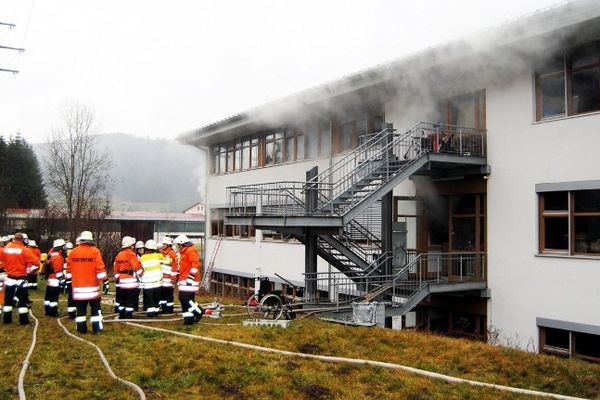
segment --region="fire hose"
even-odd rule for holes
[[[67,335],[75,339],[86,343],[91,346],[95,348],[105,368],[108,372],[111,377],[126,386],[134,390],[139,396],[140,400],[145,400],[146,398],[145,394],[139,386],[134,383],[119,377],[114,373],[102,351],[97,345],[91,342],[77,336],[73,334],[62,324],[61,320],[66,317],[62,317],[56,320]]]
[[[30,316],[34,319],[35,323],[34,330],[33,328],[32,342],[28,352],[22,364],[22,367],[18,379],[18,390],[19,400],[26,400],[26,397],[24,387],[24,378],[27,370],[30,364],[29,360],[34,350],[37,340],[37,332],[39,324],[38,319],[34,315],[31,309],[29,312]]]
[[[245,343],[202,336],[151,326],[147,326],[137,323],[123,321],[125,325],[133,326],[144,329],[156,331],[208,342],[234,346],[251,350],[279,354],[291,357],[297,357],[320,360],[325,362],[348,363],[358,365],[370,365],[388,369],[401,370],[418,375],[433,379],[441,380],[450,383],[462,383],[474,386],[488,388],[507,392],[565,400],[585,400],[582,398],[533,390],[512,387],[450,376],[403,365],[372,360],[309,354],[289,351],[254,345]]]

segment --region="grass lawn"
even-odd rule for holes
[[[101,335],[82,335],[102,348],[116,374],[141,386],[148,399],[457,399],[525,398],[529,397],[488,389],[476,388],[463,384],[450,384],[404,372],[369,366],[358,366],[342,363],[331,363],[277,355],[185,338],[120,324],[107,324]],[[600,399],[600,365],[507,349],[473,341],[450,338],[418,332],[337,325],[310,318],[293,321],[288,329],[215,324],[237,323],[246,317],[236,316],[216,320],[205,318],[206,323],[185,328],[180,322],[167,322],[153,325],[198,335],[236,341],[298,352],[367,359],[395,363],[459,377],[515,387]],[[31,296],[35,299],[33,312],[39,317],[38,343],[25,379],[27,399],[136,399],[137,395],[109,377],[93,348],[66,336],[54,318],[43,317],[43,287]],[[31,341],[32,327],[24,327],[14,324],[0,327],[0,361],[3,368],[0,377],[0,399],[17,399],[17,377]],[[240,313],[242,309],[233,307],[226,310],[226,315]],[[74,333],[74,321],[63,320],[66,326]],[[60,303],[61,314],[65,313],[66,303]],[[110,314],[111,310],[107,307],[104,314]]]

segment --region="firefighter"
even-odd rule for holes
[[[98,333],[103,330],[101,308],[101,295],[99,283],[107,281],[107,276],[104,263],[99,249],[94,245],[93,234],[89,231],[83,231],[79,237],[80,244],[70,252],[67,258],[67,272],[71,274],[72,278],[72,294],[76,309],[76,330],[81,333],[87,333],[87,306],[90,305],[91,311],[91,319],[93,332]]]
[[[143,303],[148,317],[154,317],[158,315],[160,310],[159,305],[162,283],[163,274],[162,265],[164,261],[164,256],[157,251],[158,246],[154,240],[151,239],[145,242],[145,252],[140,259],[143,271],[142,281],[143,285]]]
[[[75,302],[73,298],[72,289],[72,280],[71,273],[67,271],[66,264],[65,262],[63,271],[65,279],[64,282],[61,282],[61,286],[63,290],[67,295],[67,309],[68,315],[70,319],[76,319],[76,306]],[[66,257],[73,251],[73,244],[69,241],[65,243]]]
[[[16,296],[18,307],[18,311],[20,324],[24,325],[29,323],[28,309],[27,302],[28,298],[27,279],[27,268],[33,265],[39,265],[39,258],[26,247],[24,241],[24,234],[18,233],[14,235],[14,240],[5,246],[0,256],[7,275],[5,282],[5,303],[3,307],[3,320],[5,324],[12,323],[12,311]]]
[[[184,325],[189,325],[199,321],[202,317],[204,311],[195,301],[195,295],[199,288],[199,284],[201,273],[201,262],[197,251],[189,238],[185,235],[180,235],[175,238],[175,243],[180,249],[178,291],[183,314],[182,313]]]
[[[159,304],[160,309],[162,314],[168,314],[173,313],[174,309],[173,282],[176,282],[177,272],[177,256],[172,247],[173,243],[171,237],[164,237],[162,243],[161,252],[165,258],[162,265],[163,279]]]
[[[119,302],[118,310],[120,319],[132,318],[134,309],[138,302],[138,296],[139,284],[138,277],[142,275],[143,271],[140,263],[134,250],[135,238],[128,236],[123,236],[121,243],[121,249],[115,258],[114,265],[115,278],[119,283],[119,289],[117,301]]]
[[[47,278],[47,286],[44,300],[45,310],[45,315],[57,317],[58,315],[58,301],[61,287],[64,283],[65,279],[63,271],[65,262],[65,242],[63,238],[54,240],[52,249],[48,252],[48,261],[44,268],[45,274]]]
[[[38,284],[38,274],[40,266],[38,265],[28,271],[27,278],[29,285],[29,290],[37,290]],[[35,240],[29,240],[27,245],[34,254],[39,258],[41,258],[41,251],[38,247]]]
[[[139,258],[144,254],[145,250],[143,241],[140,240],[135,243],[135,251]]]

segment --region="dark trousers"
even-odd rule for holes
[[[159,312],[159,305],[161,290],[161,286],[156,288],[144,288],[143,294],[144,298],[144,304],[146,311],[147,315],[151,317],[153,316],[157,316]]]
[[[121,319],[128,318],[132,318],[134,309],[138,302],[138,295],[139,289],[137,288],[127,289],[119,288],[120,297],[119,314]]]
[[[120,308],[123,302],[123,306],[124,308],[124,304],[122,292],[119,284],[116,284],[115,293],[115,304],[114,311],[120,313]]]
[[[29,285],[29,289],[32,290],[37,290],[38,282],[38,275],[36,274],[29,274],[28,273],[27,278]]]
[[[173,286],[169,287],[162,286],[160,289],[160,300],[159,304],[161,312],[165,314],[173,313],[174,309],[174,290]]]
[[[179,300],[181,304],[183,321],[185,325],[189,325],[199,321],[204,313],[204,311],[195,301],[195,292],[191,292],[179,291]]]
[[[71,319],[75,319],[76,313],[76,303],[73,299],[72,290],[72,285],[71,283],[67,283],[66,288],[66,292],[68,296],[68,300],[67,309],[68,314]]]
[[[5,281],[5,300],[3,308],[3,322],[7,324],[12,322],[12,310],[16,304],[19,317],[20,324],[24,325],[29,323],[29,311],[27,303],[28,297],[27,280],[23,278],[16,280],[16,284],[7,285]]]
[[[100,298],[97,299],[87,300],[79,300],[75,301],[76,313],[76,319],[75,317],[77,331],[81,333],[87,333],[87,318],[86,316],[88,303],[91,310],[91,318],[92,326],[94,333],[100,332],[103,329],[101,311],[100,306],[101,308]]]
[[[45,315],[50,316],[58,316],[58,303],[60,291],[60,287],[48,286],[47,285],[44,299],[45,309]]]

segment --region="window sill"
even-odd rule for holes
[[[555,253],[538,253],[534,255],[536,256],[534,257],[548,258],[554,258],[575,259],[582,259],[593,260],[597,261],[600,259],[600,255],[594,256],[578,255],[580,254],[574,255],[563,254]]]
[[[535,121],[531,124],[533,125],[548,123],[558,121],[566,120],[583,117],[596,115],[600,115],[600,109],[599,111],[595,111],[567,116],[565,115],[561,115],[544,118],[540,120],[536,121]]]

